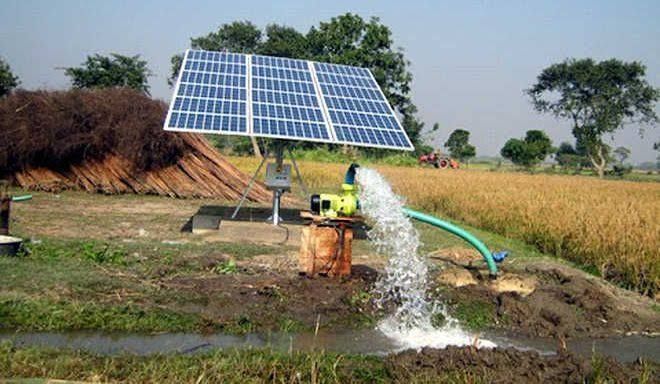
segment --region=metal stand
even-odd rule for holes
[[[240,200],[231,217],[233,219],[235,219],[246,199],[257,177],[264,165],[271,155],[273,156],[278,167],[282,167],[284,160],[284,149],[286,148],[291,162],[295,171],[298,183],[306,197],[309,198],[309,194],[294,158],[290,146],[290,144],[282,141],[274,141],[274,149],[271,151],[266,150],[262,159],[258,167],[244,191]],[[281,197],[287,190],[280,188],[274,188],[273,191],[272,208],[273,212],[269,220],[274,225],[278,225],[281,221],[280,211],[281,201]]]

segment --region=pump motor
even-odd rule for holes
[[[340,194],[320,194],[312,195],[310,203],[312,212],[320,216],[333,218],[341,216],[344,217],[353,216],[359,208],[359,201],[357,197],[357,191],[354,182],[356,169],[360,166],[356,164],[351,164],[346,174],[345,181],[342,185]]]

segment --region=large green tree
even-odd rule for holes
[[[589,162],[587,158],[571,144],[567,142],[562,142],[555,153],[555,159],[560,166],[565,169],[569,169],[573,168],[578,172]]]
[[[303,59],[308,58],[310,54],[307,37],[292,27],[274,24],[266,26],[265,35],[265,39],[258,49],[259,53],[264,55]]]
[[[392,106],[402,117],[402,124],[414,145],[420,144],[420,133],[424,124],[416,117],[417,109],[412,102],[410,94],[411,90],[412,76],[408,68],[409,63],[405,58],[403,51],[394,47],[391,30],[376,18],[372,18],[368,21],[355,14],[348,13],[333,18],[327,22],[323,22],[317,27],[312,27],[308,33],[307,37],[311,52],[311,58],[320,61],[359,66],[369,68]]]
[[[501,155],[505,158],[511,160],[514,164],[528,168],[531,168],[544,160],[547,156],[556,151],[552,146],[552,142],[545,132],[538,130],[529,130],[523,139],[512,138],[507,141],[501,151]]]
[[[94,88],[127,87],[149,94],[148,77],[152,74],[147,66],[147,62],[141,59],[139,55],[131,56],[127,56],[113,53],[108,56],[97,54],[87,57],[86,61],[78,67],[71,67],[65,68],[65,74],[70,77],[73,87],[78,88]]]
[[[359,66],[369,68],[389,101],[401,117],[402,124],[414,145],[421,144],[420,132],[424,124],[416,117],[417,109],[410,98],[412,76],[408,68],[409,64],[401,50],[394,47],[391,30],[376,18],[366,20],[355,14],[349,13],[332,18],[313,27],[305,35],[290,27],[275,24],[267,25],[264,35],[258,28],[248,21],[242,21],[221,25],[217,31],[201,37],[191,39],[191,48],[219,51],[225,50],[235,52],[253,53],[313,60]],[[177,55],[172,58],[172,73],[168,83],[172,85],[178,74],[182,59],[182,55]]]
[[[2,97],[9,94],[14,88],[18,86],[20,82],[17,76],[14,75],[8,63],[1,58],[0,59],[0,97]]]
[[[258,53],[262,44],[262,31],[249,21],[234,21],[234,22],[221,25],[216,32],[211,32],[206,35],[190,39],[190,48],[212,51],[225,51],[241,53]],[[168,85],[173,86],[178,75],[184,55],[178,54],[172,57],[171,62],[171,74],[168,80]]]
[[[455,129],[450,135],[448,139],[444,144],[445,147],[448,148],[451,156],[458,159],[462,162],[465,162],[471,158],[476,156],[476,148],[469,143],[469,138],[470,134],[469,131],[461,129]]]
[[[654,125],[659,121],[654,109],[660,94],[659,90],[651,86],[645,79],[645,66],[638,62],[624,62],[614,59],[597,62],[591,59],[570,59],[560,63],[554,64],[542,71],[534,85],[526,91],[537,111],[552,114],[560,118],[570,119],[572,126],[572,132],[576,139],[584,145],[588,157],[599,176],[603,177],[608,162],[607,149],[602,137],[623,128],[628,123],[637,123],[645,125]]]

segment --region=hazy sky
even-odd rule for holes
[[[62,1],[0,0],[0,55],[7,60],[26,88],[62,88],[70,85],[59,68],[81,64],[89,54],[115,52],[127,55],[142,54],[155,74],[150,80],[153,96],[169,100],[171,91],[165,82],[170,70],[170,57],[188,47],[189,39],[215,30],[220,24],[238,20],[250,20],[261,28],[270,23],[286,24],[305,32],[313,25],[345,12],[354,12],[366,18],[376,16],[392,29],[395,45],[403,48],[412,65],[414,102],[418,105],[421,117],[429,127],[435,122],[441,123],[440,142],[444,142],[451,130],[461,127],[470,130],[479,155],[495,155],[509,137],[520,137],[528,129],[545,129],[557,145],[563,140],[573,141],[568,123],[535,113],[523,93],[544,67],[569,57],[617,58],[625,60],[639,60],[647,66],[647,79],[656,87],[660,87],[660,1],[437,1],[352,1],[336,0],[314,1],[191,1],[187,0],[129,1]],[[655,160],[657,154],[651,147],[660,137],[659,128],[647,130],[644,138],[640,139],[635,128],[631,127],[615,136],[614,144],[631,147],[634,161]]]

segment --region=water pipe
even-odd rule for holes
[[[344,184],[353,185],[354,185],[356,173],[356,169],[359,168],[359,165],[355,163],[352,163],[349,167],[345,175],[345,177]]]
[[[408,208],[404,208],[404,211],[409,217],[445,230],[463,239],[469,243],[479,251],[485,260],[488,266],[489,272],[492,277],[496,277],[498,272],[496,264],[496,259],[503,260],[506,255],[505,253],[496,253],[495,257],[485,245],[477,238],[470,233],[454,225],[440,219]]]
[[[30,200],[32,199],[32,195],[25,195],[21,196],[16,196],[12,197],[12,202],[20,202]]]

